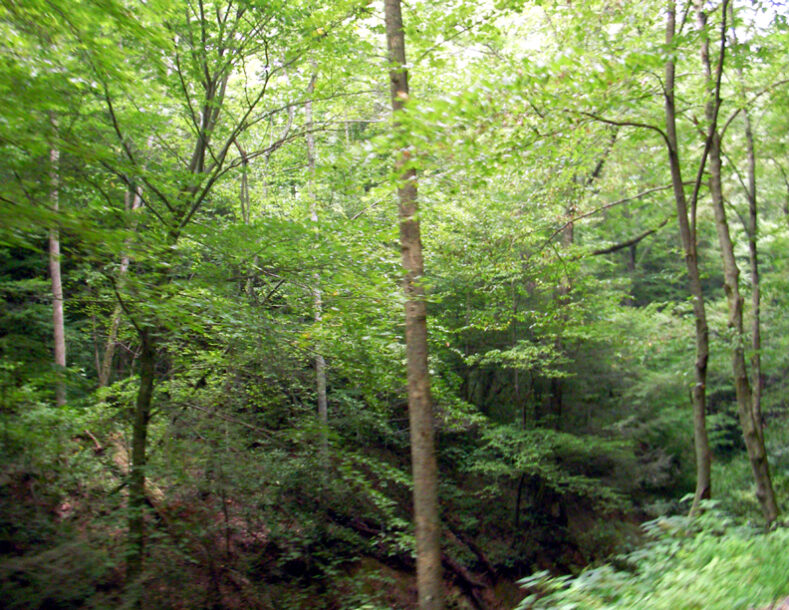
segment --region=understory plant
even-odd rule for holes
[[[569,610],[579,609],[684,609],[727,610],[765,607],[789,595],[789,557],[785,552],[789,539],[789,529],[783,528],[767,531],[736,520],[716,507],[715,502],[707,502],[705,511],[698,519],[681,516],[664,517],[645,523],[643,527],[651,541],[639,550],[617,558],[612,562],[586,570],[576,577],[566,576],[552,577],[546,572],[539,572],[518,582],[531,593],[518,605],[518,610],[545,608]]]

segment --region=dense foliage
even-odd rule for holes
[[[411,91],[393,129],[382,10],[377,2],[276,0],[8,0],[0,3],[0,503],[0,604],[9,608],[414,608],[414,537],[397,196],[403,162],[418,175],[432,396],[437,447],[444,589],[449,607],[751,608],[789,595],[785,529],[763,531],[764,505],[754,496],[753,460],[742,439],[741,384],[732,375],[732,354],[742,350],[762,414],[758,417],[779,509],[789,494],[786,381],[789,376],[789,115],[786,7],[769,2],[677,3],[677,34],[666,42],[666,2],[410,2],[403,8]],[[705,394],[715,507],[686,518],[696,482],[692,407],[697,315],[691,295],[666,147],[666,64],[676,62],[677,151],[691,211],[711,346]],[[744,332],[734,324],[708,159],[719,130],[722,192],[744,306]],[[715,82],[699,55],[705,39],[720,74],[715,123],[707,112]],[[63,304],[65,365],[58,364],[57,313]]]
[[[538,591],[523,600],[518,608],[609,608],[707,608],[714,609],[753,608],[755,604],[770,606],[781,602],[786,593],[786,575],[789,570],[783,550],[787,540],[787,530],[783,529],[768,534],[759,529],[734,523],[722,513],[713,510],[694,522],[687,517],[662,518],[643,524],[651,539],[639,550],[618,558],[617,567],[607,564],[584,572],[576,578],[562,577],[550,578],[546,571],[522,580],[522,586]]]

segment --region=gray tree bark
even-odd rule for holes
[[[320,450],[321,460],[325,469],[328,470],[329,460],[328,427],[328,402],[325,358],[320,351],[322,346],[318,345],[314,364],[316,379],[316,387],[318,414],[320,429]],[[313,106],[312,97],[317,74],[313,74],[308,90],[309,97],[306,103],[305,108],[307,151],[308,158],[310,209],[311,219],[318,230],[319,222],[315,185],[316,148],[313,130]],[[319,325],[322,319],[322,293],[320,287],[320,274],[316,273],[314,277],[314,285],[312,289],[314,322]]]
[[[56,404],[60,407],[64,406],[66,402],[66,393],[64,375],[66,364],[66,346],[64,324],[64,308],[60,260],[61,254],[58,228],[54,226],[49,231],[49,269],[51,281],[53,316],[54,362],[56,369],[57,379],[55,385]],[[57,213],[59,209],[59,150],[53,146],[50,150],[50,202],[53,211]]]

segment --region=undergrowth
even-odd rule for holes
[[[610,563],[584,571],[577,577],[564,576],[552,577],[546,572],[538,573],[518,582],[531,593],[518,605],[518,610],[535,609],[585,610],[590,609],[623,609],[676,610],[680,609],[731,610],[765,607],[789,595],[789,528],[780,528],[767,532],[737,520],[718,508],[715,503],[708,503],[704,515],[693,519],[686,517],[662,517],[643,525],[651,541],[635,552],[617,558]]]

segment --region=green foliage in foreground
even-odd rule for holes
[[[789,595],[789,529],[782,528],[766,533],[749,525],[738,524],[718,510],[712,508],[699,518],[676,517],[662,518],[646,523],[644,527],[652,541],[646,546],[614,563],[587,570],[576,577],[551,577],[543,571],[519,582],[533,592],[518,605],[518,610],[546,608],[567,610],[584,609],[683,609],[728,610],[765,607]]]

